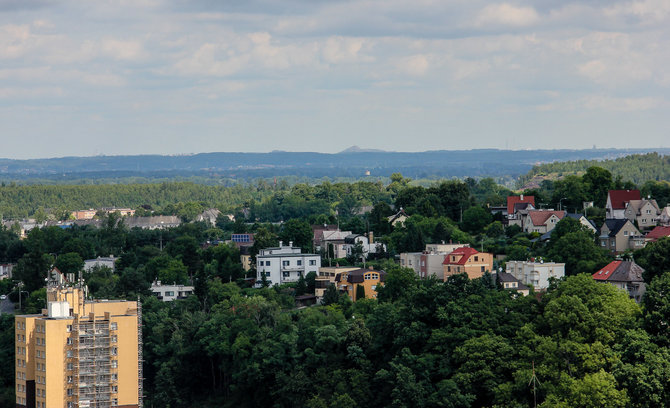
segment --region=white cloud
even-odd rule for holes
[[[414,76],[423,76],[428,70],[430,65],[428,56],[419,54],[420,55],[414,55],[401,59],[397,64],[399,70],[407,74]]]
[[[505,3],[500,4],[494,4],[484,7],[474,21],[477,27],[485,27],[491,25],[501,25],[519,27],[529,26],[538,22],[540,18],[537,12],[531,7],[520,7]]]

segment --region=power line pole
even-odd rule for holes
[[[532,362],[532,374],[531,378],[529,382],[529,386],[530,386],[532,382],[533,389],[534,405],[534,408],[538,408],[537,407],[536,385],[540,385],[540,383],[535,374],[534,359]]]

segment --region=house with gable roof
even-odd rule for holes
[[[517,225],[522,226],[521,221],[522,215],[526,213],[529,210],[535,210],[535,196],[526,196],[522,195],[516,196],[512,195],[507,197],[507,214],[506,221],[508,225]]]
[[[480,278],[486,271],[491,272],[493,268],[493,255],[489,253],[482,253],[470,247],[462,247],[456,249],[445,256],[443,263],[444,281],[455,274],[466,273],[470,279]]]
[[[663,208],[659,217],[659,223],[664,226],[670,226],[670,206],[665,206],[667,207]]]
[[[601,228],[599,239],[601,247],[613,253],[620,253],[629,250],[635,250],[643,248],[646,245],[645,238],[629,219],[606,219]]]
[[[646,234],[645,239],[648,242],[654,242],[661,238],[670,236],[670,226],[658,226]]]
[[[503,289],[508,290],[514,290],[525,296],[529,295],[530,288],[522,283],[513,275],[509,273],[500,271],[496,273],[497,282],[501,285]]]
[[[609,190],[606,205],[606,219],[621,219],[626,218],[625,211],[628,205],[631,200],[641,200],[641,195],[639,190]]]
[[[599,282],[608,283],[627,292],[630,298],[634,299],[639,304],[646,290],[646,286],[643,279],[643,275],[644,269],[638,265],[633,261],[628,261],[616,260],[607,265],[592,275],[593,279]]]
[[[558,222],[566,216],[566,211],[544,210],[530,210],[522,219],[522,230],[527,233],[537,232],[541,234],[544,234],[553,230]]]
[[[643,199],[641,200],[630,200],[627,205],[625,211],[625,217],[633,222],[637,222],[638,229],[649,229],[655,227],[658,223],[661,215],[661,211],[655,199]]]

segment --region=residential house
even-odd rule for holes
[[[443,263],[446,255],[458,248],[465,247],[469,247],[469,244],[457,244],[427,244],[426,249],[422,252],[400,253],[400,266],[413,269],[417,276],[424,278],[435,276],[440,280],[444,280],[444,272]]]
[[[516,196],[512,195],[507,197],[506,218],[507,224],[512,225],[517,225],[521,226],[521,218],[519,214],[520,211],[531,210],[535,209],[535,196],[526,196],[522,195]]]
[[[95,267],[101,267],[103,266],[109,268],[113,273],[115,270],[115,263],[118,258],[117,258],[112,255],[108,257],[98,257],[94,259],[89,259],[84,261],[84,270],[88,272]]]
[[[12,272],[16,264],[8,263],[3,263],[5,264],[0,264],[0,280],[4,279],[8,279],[12,278]]]
[[[628,204],[631,200],[641,200],[641,195],[639,190],[609,190],[606,205],[606,219],[622,219],[626,218],[625,211]]]
[[[313,233],[313,250],[318,253],[322,247],[323,231],[339,231],[339,226],[336,224],[319,224],[311,226]]]
[[[448,254],[443,261],[443,280],[445,281],[451,276],[462,273],[466,273],[470,279],[480,278],[486,271],[491,272],[493,268],[493,255],[489,253],[481,253],[470,247],[463,247],[456,249]]]
[[[625,217],[632,222],[637,222],[637,227],[640,229],[650,229],[654,227],[658,224],[661,215],[661,211],[655,199],[643,199],[641,200],[630,200],[627,204],[625,211]]]
[[[567,216],[574,219],[578,220],[583,226],[590,230],[594,233],[597,233],[598,231],[597,227],[593,221],[589,220],[582,214],[572,213],[568,213]]]
[[[404,209],[401,207],[397,213],[388,217],[387,218],[388,222],[390,223],[392,227],[396,227],[397,225],[402,226],[406,221],[409,216],[405,213]]]
[[[362,285],[365,297],[366,298],[377,298],[377,286],[383,286],[385,281],[386,273],[385,271],[375,270],[371,267],[368,269],[358,269],[351,271],[338,273],[335,279],[339,291],[347,294],[352,301],[360,300],[358,287]]]
[[[599,239],[602,247],[613,253],[620,253],[629,250],[636,250],[645,247],[645,238],[629,219],[625,218],[621,219],[606,219],[601,228]]]
[[[522,283],[526,285],[532,285],[535,290],[546,290],[549,286],[551,278],[559,279],[565,276],[565,263],[560,263],[537,261],[533,259],[529,261],[508,261],[506,264],[506,272],[512,275]]]
[[[373,232],[369,232],[367,235],[361,234],[350,234],[345,237],[343,247],[346,252],[347,256],[351,256],[356,245],[361,244],[363,255],[366,259],[369,254],[376,254],[385,252],[387,247],[382,243],[375,243]]]
[[[659,221],[660,225],[666,226],[670,226],[670,206],[667,206],[663,208],[659,217]]]
[[[321,257],[316,254],[303,254],[300,247],[294,247],[291,241],[288,246],[284,246],[281,240],[278,247],[261,249],[256,258],[256,266],[257,276],[256,285],[260,285],[264,274],[269,284],[281,284],[291,282],[297,282],[301,276],[303,277],[310,272],[317,272],[321,266]]]
[[[315,295],[319,301],[323,298],[325,291],[330,284],[336,285],[336,276],[340,273],[353,271],[359,269],[358,267],[340,267],[339,265],[334,267],[320,267],[315,281]]]
[[[639,304],[646,290],[646,286],[643,279],[644,269],[638,265],[633,261],[626,261],[616,260],[606,266],[592,275],[593,279],[599,282],[608,283],[627,292],[630,298],[634,299]]]
[[[661,238],[670,236],[670,226],[657,226],[652,230],[648,233],[646,234],[645,239],[646,242],[654,242]]]
[[[171,284],[162,284],[161,281],[154,281],[152,284],[150,289],[153,295],[157,297],[159,300],[166,301],[172,301],[178,299],[185,299],[190,295],[194,294],[194,287],[192,286]]]
[[[530,291],[530,288],[522,283],[510,273],[504,272],[500,272],[496,273],[497,282],[501,285],[503,289],[508,290],[514,290],[520,293],[524,296],[528,295]]]
[[[524,232],[529,233],[536,232],[542,234],[544,234],[553,230],[558,222],[566,216],[566,211],[542,210],[529,210],[526,215],[522,217],[522,228]]]
[[[254,233],[233,233],[231,236],[231,241],[240,251],[240,260],[244,271],[249,271],[251,268],[251,261],[250,250],[254,243]]]
[[[216,223],[217,218],[221,213],[218,209],[212,208],[211,208],[204,211],[196,216],[195,221],[200,222],[205,222],[209,224],[210,225],[214,226]]]
[[[316,248],[316,252],[320,252],[322,251],[326,258],[336,258],[345,258],[347,255],[347,249],[345,243],[345,238],[353,233],[350,231],[342,231],[338,229],[336,230],[324,230],[319,241],[320,245]]]

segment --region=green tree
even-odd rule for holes
[[[365,287],[362,285],[358,285],[356,289],[356,293],[355,296],[356,300],[363,299],[365,299]]]
[[[463,216],[462,227],[463,230],[472,233],[481,233],[485,226],[489,225],[492,221],[492,217],[489,211],[483,208],[478,206],[474,206],[469,208],[463,212]]]
[[[54,266],[59,269],[62,273],[67,274],[69,273],[76,274],[81,271],[84,267],[84,262],[79,254],[75,252],[71,252],[63,254],[57,257],[54,263]]]

